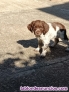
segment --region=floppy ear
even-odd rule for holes
[[[29,23],[27,27],[32,33],[33,31],[34,21],[33,20],[30,24]]]
[[[43,31],[44,36],[48,31],[49,29],[49,25],[43,21],[42,20],[44,30]]]

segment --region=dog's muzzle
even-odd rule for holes
[[[36,37],[37,36],[40,36],[41,34],[41,30],[39,29],[38,28],[35,32]]]

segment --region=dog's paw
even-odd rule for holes
[[[45,58],[46,54],[45,52],[41,53],[40,56],[41,58]]]
[[[34,51],[39,52],[39,48],[35,48],[37,49],[34,49]]]
[[[40,55],[40,59],[41,57],[42,59],[46,57],[44,55]]]

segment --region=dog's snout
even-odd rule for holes
[[[35,32],[36,37],[37,36],[40,36],[41,34],[41,30],[39,29],[38,28]]]
[[[34,32],[37,34],[41,33],[40,32],[40,30],[38,29]]]

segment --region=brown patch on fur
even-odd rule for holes
[[[34,24],[35,21],[33,21],[29,24],[28,24],[27,28],[32,32],[33,32],[33,28]]]
[[[57,25],[60,29],[64,29],[65,31],[65,26],[62,24],[57,22],[53,22],[52,25],[56,32],[56,27]]]
[[[39,40],[38,43],[39,44],[39,48],[40,48],[44,45],[42,40]]]
[[[59,39],[57,38],[55,38],[55,47],[59,41]]]
[[[59,27],[61,32],[65,31],[64,32],[64,40],[68,40],[68,38],[66,34],[66,29],[64,25],[60,23],[56,22],[53,22],[52,25],[56,32],[56,26],[58,26]]]
[[[49,25],[43,21],[42,21],[44,28],[44,33],[43,31],[44,36],[48,31],[49,29]]]

